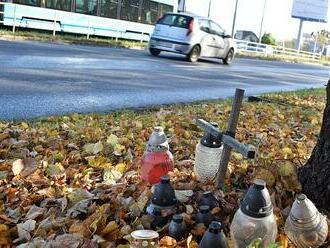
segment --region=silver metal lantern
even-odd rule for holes
[[[307,248],[311,247],[316,248],[322,245],[325,241],[327,237],[328,233],[328,227],[326,217],[319,213],[313,202],[308,199],[305,194],[299,194],[296,199],[292,206],[289,216],[286,221],[285,226],[285,232],[293,244],[298,248]]]

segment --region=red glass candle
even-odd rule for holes
[[[151,184],[159,183],[162,176],[166,175],[169,171],[173,170],[174,163],[173,156],[169,150],[168,143],[164,131],[163,133],[163,128],[159,127],[155,127],[153,132],[147,144],[147,147],[141,161],[141,178]]]

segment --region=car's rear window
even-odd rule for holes
[[[192,20],[192,17],[182,15],[170,14],[166,14],[156,23],[159,24],[172,26],[184,28],[188,29],[190,21]]]

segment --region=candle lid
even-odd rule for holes
[[[174,189],[173,188],[170,183],[170,180],[168,176],[163,176],[161,177],[161,181],[159,184],[155,185],[155,190],[153,194],[151,202],[156,205],[160,207],[169,207],[174,206],[177,202]]]
[[[290,213],[290,217],[292,220],[301,224],[306,223],[308,223],[314,220],[318,215],[318,211],[314,204],[308,199],[306,195],[302,194],[299,194],[293,204]]]
[[[207,147],[214,148],[218,148],[222,146],[221,140],[217,139],[209,133],[207,132],[205,132],[204,135],[201,140],[201,144]],[[218,128],[218,124],[213,122],[211,123],[214,127]]]
[[[159,234],[156,232],[152,230],[136,230],[131,233],[131,236],[135,239],[155,239],[159,237]]]
[[[152,152],[163,151],[167,151],[169,150],[169,146],[167,140],[167,138],[162,127],[158,126],[156,126],[153,131],[147,143],[147,150]]]
[[[251,185],[246,194],[241,204],[240,208],[243,213],[249,216],[257,218],[262,218],[271,215],[273,212],[273,208],[268,190],[267,190],[265,181],[264,181],[260,179],[256,179],[253,184],[254,185]]]

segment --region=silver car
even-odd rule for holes
[[[157,56],[163,51],[185,54],[190,62],[196,62],[201,57],[213,57],[222,59],[225,64],[230,64],[233,60],[236,49],[236,45],[233,39],[215,22],[207,18],[188,13],[167,13],[157,21],[153,32],[149,42],[149,50],[152,55]]]

